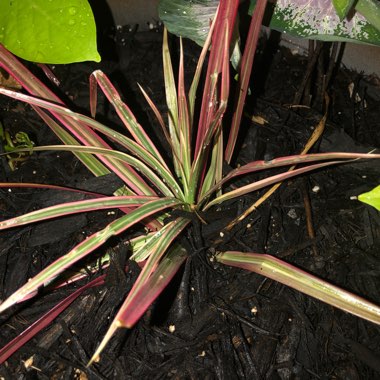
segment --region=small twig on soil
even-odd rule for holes
[[[301,179],[301,184],[300,191],[302,195],[304,205],[306,221],[307,233],[310,239],[312,239],[312,248],[313,254],[314,256],[318,256],[318,252],[317,247],[315,241],[315,236],[316,238],[313,222],[312,215],[312,211],[309,194],[308,192],[308,188],[305,177]]]
[[[325,93],[330,83],[332,76],[335,67],[339,66],[340,64],[339,60],[337,59],[338,51],[340,44],[339,42],[335,42],[332,44],[332,48],[330,56],[329,65],[326,74],[325,84],[325,88],[323,89],[323,93]]]
[[[319,236],[314,239],[308,239],[297,245],[279,253],[276,256],[280,258],[283,258],[291,256],[298,252],[307,248],[310,246],[316,245],[317,242],[321,241],[323,237]]]
[[[231,311],[225,308],[213,304],[214,307],[219,311],[235,319],[251,328],[257,332],[272,337],[278,337],[282,335],[280,334],[271,332],[260,327],[235,313],[234,311]]]
[[[225,228],[223,232],[227,231],[231,231],[232,228],[246,218],[247,216],[253,212],[276,191],[282,184],[282,182],[279,182],[274,185],[268,190],[253,204],[242,214],[229,223]],[[325,113],[317,125],[312,134],[306,143],[301,153],[302,154],[307,154],[312,147],[319,139],[322,135],[324,131],[328,113],[329,103],[330,100],[327,94],[325,94]],[[296,165],[292,165],[287,171],[291,171],[295,169]]]
[[[306,85],[315,67],[318,58],[322,49],[323,44],[319,41],[316,46],[311,57],[309,55],[309,58],[307,68],[303,79],[294,97],[293,103],[295,104],[299,104],[301,102],[302,96],[305,90]]]

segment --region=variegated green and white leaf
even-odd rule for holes
[[[264,25],[276,30],[298,37],[308,38],[326,41],[342,41],[359,42],[380,45],[380,3],[375,0],[360,0],[355,3],[356,11],[349,14],[349,18],[339,19],[347,11],[346,7],[338,14],[331,0],[299,0],[295,1],[285,0],[278,0],[269,4],[267,10]],[[177,35],[189,38],[202,46],[207,35],[210,23],[214,16],[219,0],[200,0],[196,1],[180,0],[161,0],[159,8],[160,17],[169,31]],[[250,12],[251,14],[257,1],[251,0]]]

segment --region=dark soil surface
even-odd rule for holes
[[[91,277],[106,273],[106,284],[86,291],[58,318],[0,366],[0,375],[5,379],[273,379],[380,379],[380,327],[348,314],[259,275],[219,265],[209,260],[213,251],[229,249],[272,254],[380,305],[380,213],[350,198],[379,185],[380,163],[371,161],[338,166],[288,181],[252,215],[221,239],[220,230],[256,200],[260,194],[253,194],[205,216],[209,224],[201,228],[201,241],[193,238],[196,228],[184,236],[193,253],[188,269],[189,279],[186,286],[190,293],[187,305],[179,305],[176,295],[181,281],[182,271],[133,329],[119,331],[104,351],[100,362],[86,369],[87,363],[129,290],[138,270],[132,264],[126,274],[123,269],[128,256],[124,243],[130,235],[122,235],[110,241],[95,256],[107,250],[113,253],[110,267]],[[320,111],[322,101],[316,97],[312,108],[289,108],[306,74],[307,59],[294,56],[287,50],[264,45],[255,66],[256,81],[252,85],[253,95],[248,98],[245,119],[235,164],[300,152],[322,115]],[[145,88],[160,109],[165,110],[161,64],[161,31],[124,35],[118,61],[105,60],[102,64],[77,64],[53,68],[62,85],[57,90],[73,108],[88,113],[88,77],[92,70],[100,68],[108,74],[140,121],[163,147],[164,142],[153,116],[138,90],[137,81]],[[47,265],[116,217],[110,213],[100,211],[0,232],[0,298],[4,299]],[[329,90],[331,101],[329,117],[324,136],[313,151],[369,151],[380,146],[379,112],[380,100],[379,80],[341,69],[333,77]],[[119,185],[115,178],[96,179],[69,153],[44,152],[33,154],[14,171],[10,170],[5,156],[0,159],[0,182],[34,182],[68,186],[111,194]],[[0,315],[0,345],[3,346],[88,279],[79,284],[67,286],[51,292],[41,290],[39,295]],[[73,195],[53,190],[0,188],[0,219],[6,219],[26,212],[73,199]],[[18,131],[25,131],[37,145],[55,144],[59,141],[27,105],[0,97],[0,120],[13,136]],[[99,119],[120,130],[120,125],[114,112],[100,96]],[[191,76],[200,49],[188,43],[185,58],[187,74]],[[304,198],[310,200],[315,237],[308,236]],[[249,121],[252,115],[264,117],[265,125]],[[249,176],[230,186],[256,180],[259,176]],[[312,80],[311,93],[318,80],[315,76]]]

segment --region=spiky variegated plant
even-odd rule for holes
[[[355,158],[380,158],[379,154],[357,154],[339,153],[300,155],[280,158],[270,161],[256,161],[238,168],[223,177],[222,166],[224,161],[231,162],[239,126],[261,20],[267,2],[259,1],[253,16],[241,65],[239,95],[228,140],[224,145],[222,122],[229,95],[229,44],[239,1],[222,0],[207,40],[203,48],[189,93],[185,91],[183,54],[181,49],[177,87],[175,83],[165,32],[163,46],[165,88],[168,110],[168,125],[146,93],[142,91],[155,114],[170,145],[172,161],[167,163],[106,76],[100,71],[94,71],[90,81],[92,118],[66,109],[62,102],[5,49],[0,46],[0,65],[18,80],[29,94],[27,95],[2,88],[1,93],[30,104],[62,141],[65,145],[38,147],[33,150],[59,150],[72,151],[97,177],[113,171],[126,184],[111,197],[93,195],[92,199],[56,205],[0,222],[0,230],[70,214],[117,207],[125,213],[100,231],[92,235],[39,273],[4,301],[0,306],[0,312],[34,295],[39,288],[50,283],[69,267],[94,251],[112,236],[123,233],[141,221],[150,230],[131,242],[133,253],[131,259],[144,264],[140,274],[91,360],[97,360],[102,350],[118,328],[133,326],[162,291],[187,258],[188,253],[176,240],[183,230],[190,227],[192,221],[178,212],[165,225],[164,218],[177,208],[195,215],[221,203],[297,175]],[[380,324],[380,308],[354,295],[344,291],[271,256],[253,253],[219,252],[215,258],[220,262],[258,272],[363,318]],[[95,120],[96,90],[98,84],[117,112],[128,131],[128,136],[117,132]],[[224,191],[224,184],[238,176],[265,169],[307,163],[311,164],[270,177],[230,191]],[[195,99],[203,63],[211,43],[210,54],[199,117],[195,115]],[[79,295],[78,291],[71,298],[56,306],[52,315],[56,315]],[[5,360],[17,347],[11,344],[0,352],[0,359]],[[111,149],[105,140],[113,141],[124,147],[123,151]],[[36,186],[32,184],[4,184],[0,186]],[[19,337],[18,344],[28,339],[26,335]],[[99,285],[100,280],[87,286]],[[46,318],[38,326],[46,325]]]

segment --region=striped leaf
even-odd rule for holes
[[[304,293],[340,309],[380,325],[380,307],[352,293],[346,291],[340,288],[318,278],[294,266],[276,258],[266,254],[248,253],[233,251],[227,251],[216,256],[217,261],[222,263],[251,271],[275,280]]]
[[[34,294],[40,287],[45,285],[54,279],[66,269],[95,250],[111,237],[119,234],[126,230],[140,221],[165,209],[178,206],[180,204],[178,200],[171,198],[163,198],[158,200],[150,201],[109,224],[102,230],[90,236],[74,248],[68,253],[51,264],[31,279],[23,286],[15,292],[0,305],[0,312],[25,299],[31,294]]]
[[[124,327],[131,328],[138,320],[157,297],[165,288],[168,283],[178,270],[187,256],[186,251],[179,245],[174,246],[170,252],[161,260],[162,257],[165,253],[174,239],[179,235],[189,222],[188,220],[180,218],[168,224],[160,231],[156,242],[152,244],[152,240],[148,242],[149,247],[147,247],[152,253],[127,297],[89,363],[90,364],[94,361],[98,361],[101,353],[118,328]]]

